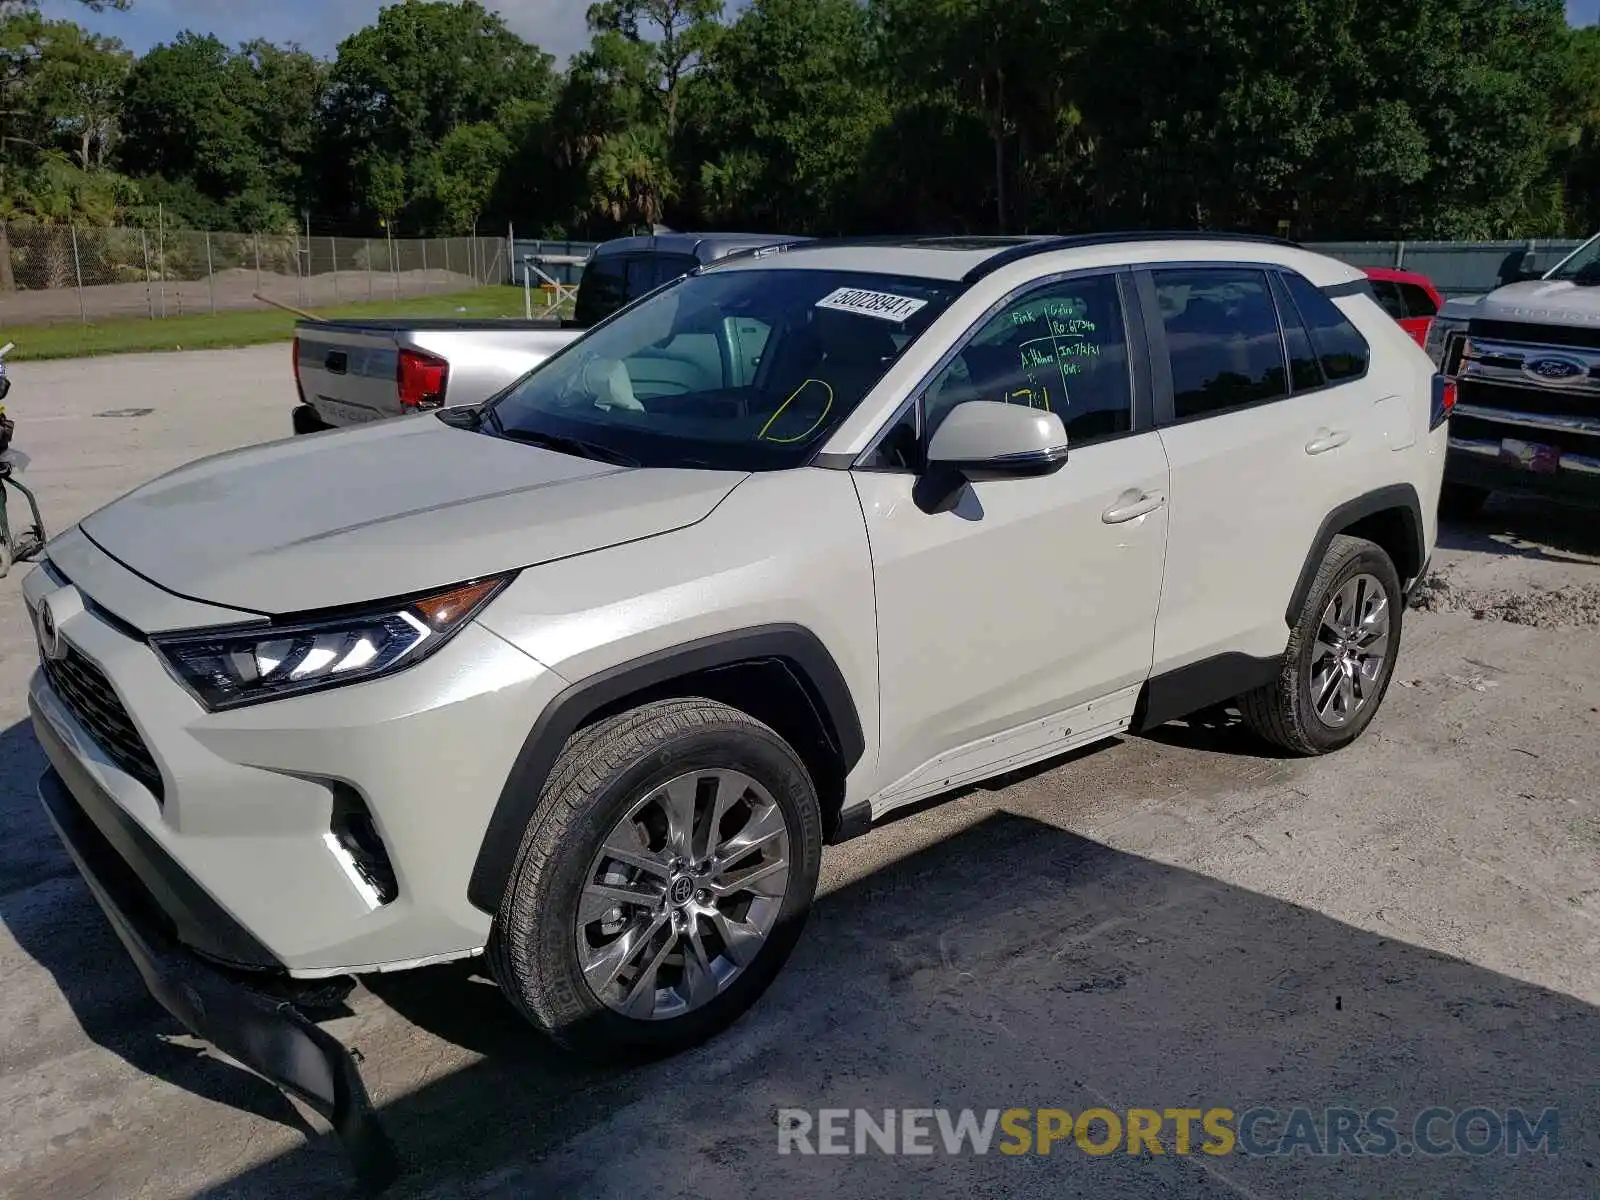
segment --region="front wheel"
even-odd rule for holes
[[[572,737],[552,769],[526,834],[491,937],[489,964],[503,991],[533,1023],[568,1048],[594,1058],[657,1056],[684,1050],[724,1029],[755,1002],[776,976],[799,938],[814,895],[821,859],[821,820],[815,788],[799,757],[774,731],[742,712],[705,698],[654,702],[598,723]]]
[[[1397,570],[1387,553],[1371,541],[1339,534],[1332,540],[1292,630],[1278,679],[1238,698],[1244,721],[1263,738],[1298,755],[1320,755],[1353,743],[1371,722],[1387,690],[1398,654],[1404,601]]]

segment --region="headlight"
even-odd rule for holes
[[[438,650],[510,581],[510,575],[477,581],[432,594],[354,612],[333,613],[300,621],[157,636],[150,639],[178,679],[209,710],[218,711],[370,679],[406,668]]]
[[[1430,323],[1425,342],[1425,349],[1437,369],[1441,367],[1446,343],[1450,334],[1465,331],[1468,327],[1468,320],[1460,318],[1435,316]]]

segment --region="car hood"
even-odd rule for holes
[[[179,595],[219,605],[278,615],[405,595],[670,532],[703,520],[746,477],[741,473],[670,469],[626,469],[451,427],[431,417],[410,416],[345,431],[295,438],[206,458],[153,480],[84,519],[80,528],[107,553],[153,582]]]
[[[1579,285],[1568,281],[1535,280],[1504,286],[1487,295],[1471,315],[1490,320],[1600,327],[1600,287]]]

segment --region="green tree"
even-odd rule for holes
[[[635,65],[629,74],[644,79],[659,104],[668,142],[676,136],[683,84],[702,67],[721,34],[722,0],[601,0],[590,7],[586,16],[594,37],[594,51],[612,60],[632,59]]]
[[[82,170],[105,168],[119,131],[122,106],[122,90],[134,58],[116,39],[92,35],[72,22],[60,21],[45,25],[36,84],[38,102],[57,135],[71,146]]]
[[[156,46],[135,65],[126,85],[123,116],[124,137],[119,158],[127,167],[170,180],[190,180],[202,194],[218,199],[263,186],[267,177],[251,129],[251,116],[235,92],[238,82],[228,48],[214,36],[183,32],[172,43]]]
[[[874,173],[873,140],[889,124],[890,102],[875,67],[869,16],[855,0],[756,0],[716,42],[703,71],[689,86],[684,107],[690,115],[683,157],[700,166],[697,175],[699,212],[709,223],[733,222],[791,232],[843,232],[858,220],[863,176]]]
[[[588,162],[585,178],[590,198],[590,211],[618,225],[655,225],[665,218],[667,204],[679,195],[679,185],[673,171],[664,131],[660,126],[638,125],[606,137]]]
[[[450,132],[421,169],[420,189],[434,210],[429,226],[443,233],[460,235],[473,232],[496,190],[500,175],[511,155],[511,144],[498,126],[487,121],[458,127]]]
[[[397,166],[404,178],[408,219],[420,224],[426,214],[409,206],[429,203],[425,176],[433,169],[434,154],[455,128],[494,122],[502,111],[518,102],[547,103],[554,86],[550,56],[512,33],[501,18],[473,0],[457,4],[428,0],[405,0],[382,10],[376,23],[344,40],[329,75],[322,158],[325,199],[358,218],[369,219],[379,214],[376,202],[364,189],[373,172],[352,172],[347,165],[375,155]]]

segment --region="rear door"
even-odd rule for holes
[[[1372,403],[1366,394],[1367,345],[1326,297],[1304,280],[1255,265],[1198,265],[1155,269],[1141,274],[1157,381],[1157,417],[1170,469],[1171,528],[1155,643],[1154,670],[1157,674],[1234,653],[1265,659],[1282,653],[1288,637],[1284,610],[1325,515],[1354,493],[1352,459],[1370,450],[1370,422],[1361,418]]]
[[[364,330],[358,325],[305,325],[298,330],[296,346],[298,376],[304,398],[327,424],[338,426],[360,424],[401,414],[397,391],[398,350],[393,332],[385,330]]]

